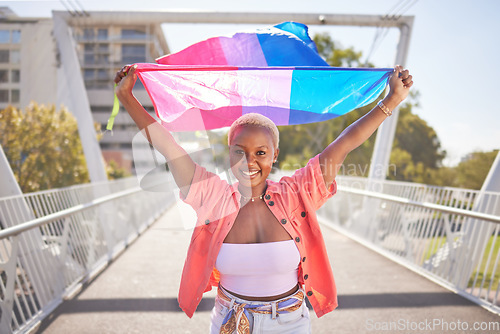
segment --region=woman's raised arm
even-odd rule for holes
[[[388,94],[382,101],[383,106],[377,106],[348,127],[320,154],[320,165],[327,188],[333,182],[347,154],[359,146],[370,137],[381,124],[403,100],[407,97],[410,88],[413,84],[412,77],[407,70],[398,65],[395,69],[389,81],[390,90]]]
[[[137,79],[135,72],[135,67],[127,65],[117,72],[114,80],[117,85],[116,90],[116,94],[120,102],[130,115],[143,134],[147,139],[166,159],[175,181],[184,196],[187,196],[193,177],[195,170],[195,164],[191,158],[186,152],[174,139],[170,132],[155,120],[144,108],[132,93],[132,89]]]

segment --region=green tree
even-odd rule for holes
[[[117,179],[126,177],[132,175],[124,168],[119,166],[117,162],[113,160],[111,160],[106,163],[106,170],[107,176],[109,180]]]
[[[390,164],[394,166],[395,173],[389,173],[388,179],[406,181],[410,181],[419,183],[436,184],[440,181],[435,180],[443,175],[444,169],[441,173],[437,173],[438,168],[442,167],[442,161],[446,155],[446,151],[442,150],[440,142],[436,132],[428,123],[413,112],[413,108],[418,106],[417,100],[418,96],[418,92],[410,94],[408,101],[400,106],[398,119],[393,147],[390,159]]]
[[[398,124],[396,130],[394,146],[409,152],[414,162],[422,162],[425,167],[430,168],[437,168],[441,166],[442,160],[446,157],[446,152],[441,149],[441,145],[437,134],[433,128],[417,115],[413,113],[413,108],[418,107],[418,103],[414,102],[418,97],[418,92],[411,94],[410,99],[399,108]]]
[[[70,112],[62,107],[58,112],[54,106],[45,106],[32,103],[24,110],[8,107],[0,112],[0,141],[21,189],[25,193],[89,182],[89,177],[78,132],[76,120]]]
[[[430,184],[439,186],[458,187],[460,186],[457,183],[457,176],[458,172],[456,167],[450,167],[444,166],[430,172],[432,173],[431,180],[427,183]]]
[[[460,162],[456,168],[456,175],[453,186],[471,189],[480,189],[497,155],[499,150],[494,150],[489,152],[475,152],[468,154],[462,162]]]

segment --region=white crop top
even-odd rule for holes
[[[291,290],[298,282],[298,266],[300,262],[300,254],[293,240],[263,243],[238,244],[223,243],[218,255],[215,266],[220,273],[220,283],[222,287],[234,293],[246,296],[261,297],[275,296]]]

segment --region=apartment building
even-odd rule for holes
[[[10,104],[19,108],[21,101],[20,102],[21,80],[21,51],[25,51],[26,47],[21,42],[21,30],[29,30],[30,25],[31,26],[38,21],[35,19],[22,19],[17,17],[10,9],[4,7],[0,9],[0,108],[4,108]]]
[[[0,108],[4,108],[9,104],[19,108],[24,108],[32,101],[43,104],[65,105],[73,112],[79,115],[91,113],[93,122],[97,122],[104,129],[112,109],[113,101],[113,79],[116,72],[125,64],[140,62],[154,62],[155,58],[170,52],[160,24],[149,22],[147,13],[129,12],[99,12],[71,13],[63,11],[54,11],[52,18],[27,18],[19,17],[7,7],[0,7]],[[138,131],[136,126],[126,112],[120,112],[115,122],[113,134],[106,133],[98,143],[105,161],[114,160],[120,165],[131,171],[141,162],[133,157],[132,142]],[[138,82],[134,89],[136,95],[150,113],[154,114],[154,109],[142,85]]]

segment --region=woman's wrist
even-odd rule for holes
[[[127,90],[123,89],[118,89],[115,91],[117,98],[121,101],[119,102],[125,103],[134,99],[134,95],[133,95],[132,91]]]
[[[386,107],[392,111],[404,100],[398,98],[395,96],[391,94],[388,94],[382,101],[382,102]]]

